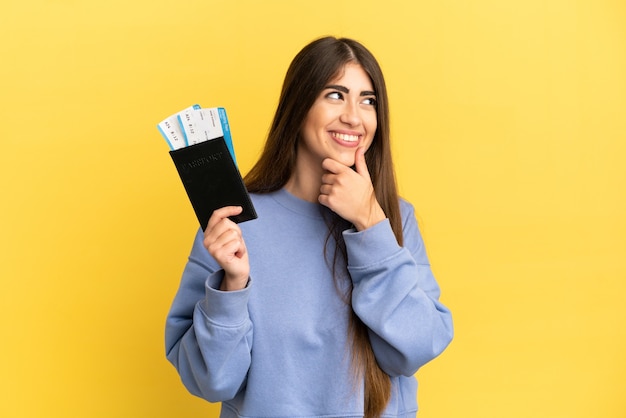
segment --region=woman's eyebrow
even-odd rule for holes
[[[340,85],[329,85],[324,88],[326,89],[331,89],[340,91],[344,93],[349,93],[349,89],[347,87]]]
[[[348,94],[350,90],[346,87],[341,85],[329,85],[324,88],[326,89],[332,89],[340,91],[344,93]],[[359,96],[374,96],[376,95],[374,91],[362,91]]]

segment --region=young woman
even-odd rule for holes
[[[245,179],[259,218],[237,225],[228,218],[241,212],[240,207],[225,207],[214,212],[205,231],[198,232],[166,325],[166,357],[174,364],[189,392],[213,402],[222,402],[221,417],[414,417],[417,411],[415,371],[445,350],[453,335],[450,311],[439,302],[439,288],[432,274],[412,206],[397,195],[390,148],[387,93],[381,69],[370,51],[354,40],[328,37],[315,40],[298,53],[288,69],[277,109],[263,153]]]

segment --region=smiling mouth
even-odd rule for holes
[[[353,135],[345,134],[334,132],[330,134],[336,139],[347,142],[356,142],[360,139],[360,135]]]

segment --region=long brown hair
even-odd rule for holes
[[[348,63],[358,63],[370,77],[376,96],[377,127],[373,141],[365,156],[377,199],[390,222],[398,243],[402,245],[402,228],[397,191],[390,146],[389,110],[387,91],[380,66],[372,54],[361,44],[355,40],[344,38],[324,37],[311,42],[296,55],[286,74],[277,108],[264,149],[259,159],[244,179],[249,192],[266,193],[278,190],[286,184],[295,169],[297,148],[301,128],[313,103],[329,81],[338,75]],[[389,376],[378,366],[369,340],[368,329],[352,310],[349,324],[351,343],[352,362],[355,379],[364,379],[365,418],[379,417],[383,412],[391,396],[391,384]],[[332,212],[328,221],[329,231],[327,241],[334,240],[335,250],[328,264],[332,264],[335,280],[346,277],[347,272],[337,272],[338,260],[348,261],[342,233],[347,223]],[[343,296],[349,305],[351,297],[349,293]]]

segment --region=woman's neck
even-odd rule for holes
[[[287,182],[284,187],[291,194],[301,199],[311,202],[318,203],[318,199],[320,192],[322,171],[320,166],[320,172],[308,169],[297,169],[302,166],[297,164],[296,168]]]

